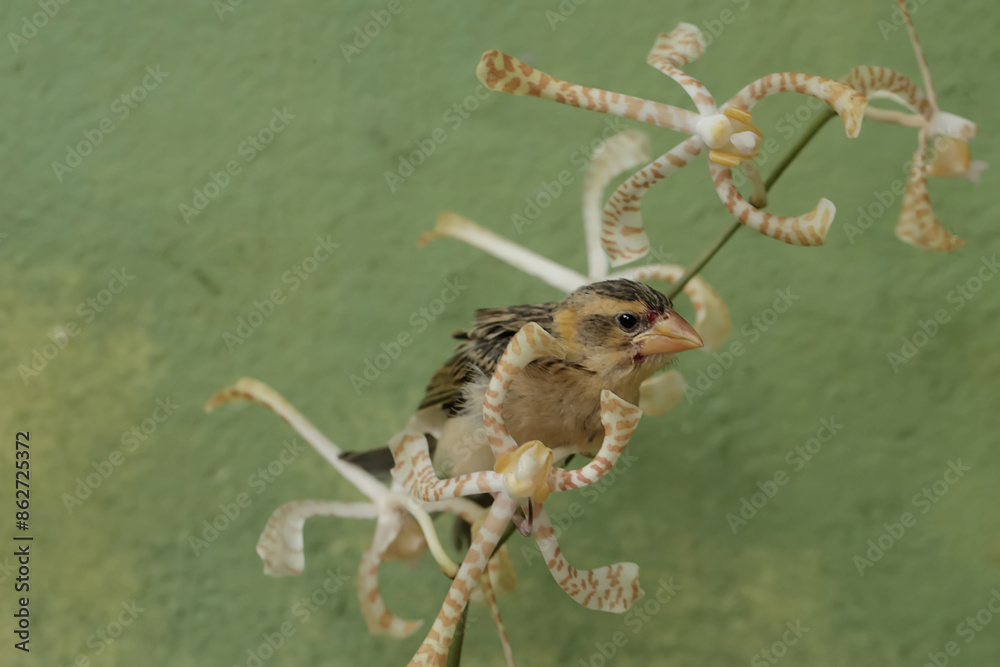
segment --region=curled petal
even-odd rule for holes
[[[647,56],[647,63],[656,68],[671,78],[681,86],[696,105],[700,114],[704,116],[717,113],[715,102],[708,90],[697,80],[679,69],[704,53],[705,40],[699,28],[689,23],[682,23],[670,33],[661,33],[657,38],[652,49]]]
[[[373,635],[385,634],[398,639],[407,637],[422,625],[422,621],[407,620],[396,616],[388,610],[382,598],[378,582],[378,568],[386,551],[398,535],[401,525],[402,517],[395,513],[383,513],[378,516],[375,533],[371,545],[363,553],[359,569],[357,588],[362,613],[369,630]]]
[[[906,76],[888,68],[876,66],[861,66],[853,68],[842,81],[868,98],[885,97],[892,99],[929,120],[934,114],[933,108],[924,94],[914,82]]]
[[[706,41],[700,29],[696,25],[681,22],[671,33],[662,33],[657,36],[653,46],[647,56],[647,62],[654,59],[663,60],[676,67],[682,67],[694,61],[702,55],[706,47]]]
[[[494,502],[475,536],[463,562],[449,589],[444,603],[429,633],[410,662],[410,666],[443,666],[456,630],[459,619],[469,601],[472,591],[484,574],[486,565],[507,524],[517,508],[517,502],[503,494],[495,496]]]
[[[418,243],[422,245],[437,238],[448,237],[462,241],[487,253],[526,273],[539,278],[548,284],[566,292],[571,292],[587,282],[583,276],[496,234],[457,214],[445,211],[439,214],[435,227],[421,236]]]
[[[640,212],[641,199],[653,185],[686,165],[702,151],[703,142],[697,137],[691,137],[661,156],[628,179],[616,189],[605,206],[602,217],[601,242],[612,266],[616,267],[643,257],[649,250],[649,240],[644,228]]]
[[[827,78],[797,73],[785,72],[772,74],[761,78],[745,87],[725,104],[724,108],[737,107],[749,110],[759,101],[765,97],[782,92],[796,92],[812,96],[826,103],[836,111],[842,120],[848,137],[854,138],[859,135],[867,103],[867,99],[852,87]]]
[[[895,231],[897,237],[902,241],[927,250],[950,251],[963,246],[965,242],[960,238],[951,234],[940,225],[931,208],[927,187],[925,162],[926,158],[927,130],[922,130],[919,134],[919,147],[912,157],[911,166],[899,218]]]
[[[630,439],[641,418],[642,412],[638,407],[627,402],[608,390],[601,390],[601,418],[605,431],[605,436],[599,452],[591,461],[579,469],[569,470],[558,468],[552,470],[549,483],[553,491],[563,491],[580,488],[595,483],[611,470]]]
[[[306,519],[316,516],[334,516],[343,518],[366,519],[375,519],[378,514],[376,506],[370,503],[349,503],[320,500],[302,500],[284,503],[272,513],[257,543],[256,551],[264,563],[264,571],[266,575],[274,577],[297,575],[304,569],[304,554],[303,529]]]
[[[606,187],[614,177],[649,160],[650,148],[648,136],[641,132],[633,130],[627,130],[602,143],[593,153],[584,179],[583,202],[583,212],[586,242],[588,253],[588,273],[590,281],[604,279],[607,273],[607,260],[602,249],[601,228],[603,194]]]
[[[813,210],[803,215],[790,217],[773,215],[759,210],[742,198],[733,181],[731,169],[708,161],[717,193],[724,206],[740,223],[765,235],[792,245],[807,246],[823,245],[830,225],[834,217],[836,209],[833,203],[823,197]]]
[[[497,365],[486,392],[483,405],[483,421],[488,431],[488,438],[496,460],[500,460],[502,455],[517,449],[517,445],[510,436],[505,426],[501,410],[507,391],[517,374],[532,361],[541,357],[550,357],[565,358],[565,348],[536,323],[530,322],[519,330],[512,338]]]
[[[346,479],[371,500],[378,502],[385,494],[387,490],[383,484],[363,469],[342,459],[340,449],[324,435],[282,396],[263,382],[250,378],[242,378],[234,385],[221,390],[214,395],[204,407],[208,413],[221,404],[240,399],[258,403],[266,407],[276,414],[297,432]]]
[[[704,352],[711,352],[718,348],[728,337],[731,329],[731,318],[725,303],[717,292],[701,276],[694,276],[688,281],[683,290],[690,300],[695,310],[695,328],[704,341]],[[685,267],[677,265],[655,264],[637,267],[614,274],[612,278],[625,278],[644,282],[654,279],[672,283],[679,281],[685,273]]]
[[[575,601],[588,609],[619,613],[627,611],[642,594],[638,580],[640,568],[635,563],[623,562],[590,570],[580,571],[570,565],[563,555],[557,541],[554,529],[543,507],[538,507],[534,516],[533,533],[550,572],[560,587]]]
[[[639,405],[643,412],[652,416],[659,416],[668,412],[681,400],[687,385],[683,376],[679,371],[672,369],[654,376],[646,380],[641,384]]]
[[[729,168],[709,161],[713,183],[722,203],[736,219],[746,226],[774,239],[794,245],[810,246],[825,244],[827,231],[837,209],[829,199],[821,199],[813,210],[803,215],[788,217],[763,212],[742,198],[733,181],[733,174]],[[734,107],[749,109],[766,96],[789,91],[809,95],[825,102],[839,114],[848,137],[857,137],[869,102],[864,96],[849,86],[822,77],[792,72],[783,72],[763,77],[747,86],[725,104],[725,108]]]
[[[538,97],[580,108],[632,119],[691,134],[698,117],[695,113],[678,107],[570,83],[557,79],[497,50],[484,52],[476,71],[478,79],[490,89],[517,95]]]
[[[426,437],[422,434],[404,430],[393,438],[389,443],[395,462],[392,472],[393,479],[417,499],[432,502],[482,493],[492,493],[501,492],[505,490],[502,476],[492,471],[475,472],[448,479],[439,478],[431,462]]]

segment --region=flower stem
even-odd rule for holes
[[[446,664],[446,667],[459,667],[460,665],[468,613],[468,605],[466,605],[458,622],[453,640],[450,646]],[[494,553],[501,548],[516,530],[515,524],[510,522],[494,548]]]
[[[831,109],[827,108],[807,129],[764,182],[765,193],[771,189],[788,167],[825,124],[829,120],[837,114]],[[702,254],[674,286],[668,294],[668,298],[673,299],[680,293],[687,283],[705,267],[742,225],[738,220],[734,220],[730,225]]]

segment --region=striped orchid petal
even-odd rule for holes
[[[552,525],[544,508],[539,506],[534,514],[533,533],[550,572],[560,587],[576,602],[589,609],[617,613],[625,613],[643,593],[638,581],[639,567],[635,563],[623,562],[590,570],[576,570],[563,556]]]
[[[307,519],[316,516],[329,516],[358,519],[375,519],[378,515],[378,507],[371,503],[349,503],[321,500],[301,500],[284,503],[272,513],[258,541],[256,550],[264,564],[264,571],[268,576],[277,577],[296,575],[303,571],[305,563],[303,533],[304,524]]]
[[[549,483],[553,491],[563,491],[577,489],[595,483],[611,470],[626,446],[639,422],[642,412],[639,408],[627,402],[608,390],[603,390],[601,394],[601,418],[605,431],[605,436],[599,451],[591,461],[582,467],[574,470],[568,470],[560,468],[555,469],[551,472]]]
[[[823,198],[811,212],[797,216],[778,216],[761,211],[745,200],[735,186],[730,168],[711,161],[709,165],[717,193],[724,206],[741,223],[765,235],[792,245],[806,246],[823,245],[836,210],[832,202]],[[766,76],[748,85],[725,104],[724,108],[750,109],[762,98],[781,92],[796,92],[812,96],[826,103],[841,116],[848,137],[858,137],[868,100],[850,86],[829,79],[797,73],[778,73]]]
[[[402,431],[388,443],[396,463],[392,471],[393,479],[418,500],[433,502],[448,498],[453,498],[484,493],[496,493],[505,491],[504,481],[501,475],[493,471],[485,471],[467,474],[452,478],[441,479],[434,470],[429,453],[426,437],[421,433]]]
[[[358,576],[357,589],[362,613],[369,631],[374,635],[386,635],[399,639],[409,636],[422,625],[422,621],[402,619],[388,610],[381,595],[378,580],[378,569],[386,552],[399,534],[402,522],[402,516],[393,513],[387,514],[383,513],[378,516],[372,542],[362,555]]]
[[[938,221],[932,210],[928,193],[926,168],[927,130],[920,130],[918,137],[919,147],[912,157],[910,170],[901,208],[900,216],[895,231],[896,235],[900,240],[926,250],[949,251],[963,246],[965,242],[960,238],[949,233]]]
[[[814,246],[823,245],[836,211],[835,205],[827,199],[822,198],[815,208],[806,214],[795,216],[779,216],[759,210],[743,198],[733,181],[731,168],[710,162],[709,164],[715,189],[721,201],[730,214],[742,224],[766,236],[792,245],[805,246]]]
[[[627,130],[606,141],[593,153],[584,179],[583,210],[586,243],[588,255],[588,276],[591,281],[600,280],[607,276],[608,257],[614,257],[620,245],[625,248],[624,240],[638,242],[643,255],[648,249],[648,240],[642,231],[627,237],[621,234],[622,227],[616,224],[602,226],[602,204],[605,189],[612,179],[622,172],[637,167],[650,159],[649,137],[643,133],[633,130]],[[642,224],[639,219],[638,228]]]
[[[410,667],[443,667],[459,621],[475,587],[481,580],[486,570],[487,563],[517,507],[517,502],[504,494],[498,494],[475,536],[463,562],[449,589],[444,603],[427,636],[409,663]]]
[[[697,114],[682,108],[621,94],[565,82],[535,69],[513,57],[496,50],[484,52],[476,71],[478,79],[490,89],[516,95],[537,97],[576,107],[640,121],[686,133],[691,134],[698,119]]]
[[[652,186],[684,166],[700,154],[704,144],[699,137],[690,137],[648,164],[618,187],[609,199],[602,213],[602,224],[600,240],[612,266],[617,267],[639,259],[648,253],[650,246],[640,213],[641,199]]]
[[[506,430],[502,413],[502,407],[507,392],[515,377],[533,360],[543,356],[565,358],[565,351],[562,345],[536,323],[532,322],[524,326],[514,335],[497,364],[486,393],[483,406],[483,421],[489,433],[487,437],[493,450],[495,459],[499,461],[504,454],[516,450],[517,446]]]
[[[682,23],[670,33],[661,33],[657,38],[652,49],[647,56],[647,63],[656,68],[677,82],[685,91],[695,104],[700,114],[704,116],[717,114],[717,109],[713,97],[701,83],[679,69],[702,55],[706,46],[704,37],[698,27],[688,23]]]
[[[730,99],[722,108],[734,107],[749,110],[759,101],[774,94],[785,92],[795,92],[811,96],[824,102],[840,116],[844,125],[846,135],[851,139],[859,136],[867,103],[866,97],[850,86],[831,79],[811,75],[789,72],[781,72],[768,75],[750,83]]]
[[[860,66],[852,69],[843,80],[845,84],[853,88],[866,97],[870,99],[884,98],[893,100],[929,120],[934,115],[934,110],[927,98],[915,83],[907,77],[889,68],[873,66]]]

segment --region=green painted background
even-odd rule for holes
[[[722,98],[758,76],[784,69],[838,77],[862,62],[919,74],[904,31],[880,32],[893,7],[885,2],[586,2],[553,31],[544,14],[558,3],[410,3],[348,64],[340,49],[384,2],[244,2],[220,20],[210,2],[67,3],[16,53],[5,38],[0,66],[0,327],[3,541],[13,532],[11,490],[14,432],[31,429],[33,475],[32,652],[26,657],[11,648],[12,579],[1,571],[2,665],[68,665],[80,654],[96,665],[246,665],[247,651],[288,620],[297,631],[266,665],[403,665],[423,634],[401,642],[367,635],[353,591],[354,570],[372,532],[369,522],[315,519],[306,533],[307,571],[297,578],[265,579],[253,546],[271,510],[296,497],[359,499],[312,451],[303,454],[258,495],[248,478],[276,458],[291,431],[261,407],[235,405],[208,416],[200,408],[214,391],[246,374],[270,382],[345,449],[378,446],[401,425],[473,309],[559,298],[555,291],[453,241],[414,246],[441,208],[460,212],[509,237],[517,236],[509,218],[564,168],[577,180],[517,240],[568,265],[584,267],[575,150],[604,129],[605,117],[534,100],[493,95],[456,128],[444,114],[477,90],[474,67],[484,49],[500,48],[563,78],[684,105],[680,89],[643,62],[654,35],[682,21],[711,24],[728,8],[734,19],[690,71]],[[748,665],[798,619],[809,631],[781,660],[787,665],[921,665],[952,640],[961,648],[951,665],[982,666],[1000,661],[1000,618],[966,641],[955,626],[984,608],[1000,581],[1000,456],[997,452],[1000,280],[992,280],[956,313],[947,295],[1000,249],[992,169],[978,187],[963,181],[934,181],[931,193],[941,221],[969,244],[951,255],[928,254],[898,242],[892,234],[899,202],[851,244],[842,230],[898,178],[916,143],[913,130],[870,123],[853,142],[832,122],[772,193],[774,212],[802,213],[824,195],[840,207],[826,247],[802,250],[741,231],[703,274],[725,298],[746,351],[698,400],[642,424],[632,446],[638,462],[590,504],[561,539],[566,553],[581,568],[627,559],[639,562],[648,593],[669,577],[683,588],[642,623],[581,609],[560,592],[538,560],[527,562],[514,541],[521,588],[500,601],[520,665],[581,665],[620,630],[628,640],[609,665]],[[998,13],[995,3],[926,1],[915,14],[943,107],[980,123],[973,156],[997,162]],[[650,193],[643,207],[652,242],[679,264],[691,261],[728,223],[701,160]],[[382,568],[389,605],[410,617],[432,619],[447,585],[427,558],[413,574],[400,564]],[[178,211],[267,122],[276,106],[296,117],[189,225]],[[121,434],[151,416],[159,398],[181,407],[71,514],[59,499],[121,445]],[[448,138],[403,185],[391,193],[382,174],[438,127]],[[725,517],[780,469],[792,480],[735,536]],[[195,557],[188,538],[243,491],[254,500],[209,548]],[[908,510],[918,522],[862,577],[851,559]],[[348,378],[402,331],[415,342],[358,396]],[[886,359],[940,307],[952,318],[898,374]],[[222,340],[275,287],[288,299],[232,354]],[[306,623],[292,613],[296,600],[321,586],[330,567],[353,578]],[[82,327],[42,372],[24,383],[17,370],[69,320]],[[107,116],[115,127],[78,167],[58,180],[51,166]],[[466,651],[469,665],[500,665],[499,647],[481,606]],[[784,459],[832,416],[844,428],[799,472]],[[436,297],[450,276],[465,286],[459,299],[421,333],[408,318]],[[924,515],[911,500],[958,459],[971,469]],[[136,279],[89,323],[76,311],[123,267]],[[319,235],[340,246],[295,292],[281,277],[311,253]],[[755,109],[759,127],[788,147],[778,122],[805,99],[782,95]],[[123,120],[111,105],[157,65],[169,75]],[[144,611],[110,648],[89,639],[133,599]],[[786,287],[800,298],[758,340],[749,329]],[[18,0],[0,8],[2,31],[15,32],[38,5]],[[714,360],[693,352],[678,361],[690,380]],[[678,135],[644,125],[658,153],[676,143]],[[552,511],[567,511],[573,497],[558,497]]]

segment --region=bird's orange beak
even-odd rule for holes
[[[660,354],[675,353],[704,346],[703,340],[691,325],[675,312],[671,311],[658,320],[649,331],[636,336],[635,341],[640,347],[641,354],[645,356]]]

